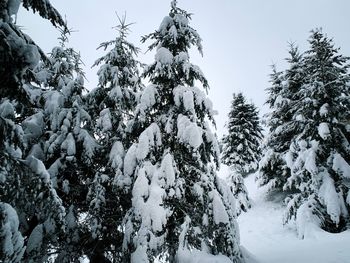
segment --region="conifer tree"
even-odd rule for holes
[[[278,151],[275,146],[276,143],[275,140],[274,132],[278,127],[280,123],[281,112],[279,109],[278,98],[283,98],[278,96],[282,91],[284,87],[283,76],[283,72],[277,71],[276,67],[274,64],[272,67],[272,73],[270,76],[270,80],[271,86],[267,89],[268,93],[268,98],[266,102],[271,110],[269,114],[265,116],[266,120],[265,121],[266,125],[268,128],[268,134],[262,147],[263,154],[259,163],[259,171],[256,179],[259,186],[266,186],[269,190],[273,189],[277,189],[281,190],[283,187],[283,182],[284,172],[279,173],[276,177],[276,171],[285,171],[283,159]]]
[[[190,254],[193,258],[196,253],[222,254],[230,258],[232,262],[243,262],[240,250],[234,212],[226,200],[220,183],[217,179],[214,164],[218,165],[219,148],[215,135],[211,132],[208,120],[214,122],[212,104],[203,91],[194,86],[195,81],[201,82],[204,88],[208,89],[208,83],[200,69],[189,61],[189,48],[194,45],[202,52],[200,35],[189,24],[191,15],[176,6],[176,1],[172,1],[169,15],[164,18],[158,30],[142,39],[151,39],[155,41],[148,48],[156,49],[155,62],[146,68],[144,75],[149,78],[151,84],[143,90],[136,108],[135,117],[130,121],[131,133],[138,139],[129,147],[124,160],[124,175],[129,177],[132,199],[131,206],[125,216],[124,223],[123,262],[153,262],[157,259],[169,262],[183,262]]]
[[[36,75],[45,89],[42,95],[44,106],[45,131],[46,135],[41,142],[42,146],[43,161],[47,167],[52,181],[60,196],[67,211],[67,231],[56,251],[58,255],[56,261],[61,262],[71,262],[78,259],[89,245],[90,230],[77,220],[86,211],[88,206],[86,199],[88,191],[88,183],[92,180],[95,168],[94,163],[95,152],[98,146],[94,138],[91,126],[91,118],[86,109],[86,99],[84,95],[84,73],[81,68],[80,54],[71,47],[67,47],[69,31],[65,27],[61,32],[59,45],[53,48],[48,61],[41,63],[37,70]],[[82,241],[85,244],[83,248]]]
[[[43,163],[34,153],[38,147],[38,142],[44,131],[43,113],[38,99],[42,90],[36,85],[37,81],[32,70],[37,66],[40,58],[46,59],[39,47],[15,25],[13,18],[17,13],[21,1],[5,0],[0,3],[0,78],[2,82],[0,88],[0,186],[0,193],[2,204],[2,222],[0,231],[2,235],[2,248],[8,248],[12,251],[0,251],[0,262],[44,262],[48,257],[50,247],[57,245],[56,240],[65,230],[65,210],[52,184],[51,179]],[[66,26],[56,10],[52,7],[48,1],[37,1],[23,1],[24,6],[40,13],[45,18],[49,18],[54,25]],[[20,234],[17,232],[20,224]]]
[[[290,146],[290,142],[298,132],[299,127],[294,122],[293,117],[296,109],[295,104],[298,100],[298,92],[303,84],[305,74],[303,66],[303,58],[298,49],[294,44],[290,44],[290,48],[289,53],[290,57],[286,59],[290,67],[284,72],[278,72],[273,65],[273,72],[271,75],[271,86],[268,90],[269,95],[267,103],[272,111],[266,116],[268,129],[268,134],[263,147],[263,155],[259,164],[259,173],[257,178],[259,186],[266,186],[268,190],[275,190],[282,191],[290,174],[290,169],[286,161],[286,155]]]
[[[130,190],[131,182],[130,177],[125,177],[123,171],[125,151],[133,142],[132,135],[127,130],[126,124],[133,116],[135,110],[137,93],[141,90],[142,86],[140,81],[139,70],[140,63],[135,58],[140,50],[127,40],[130,24],[126,24],[126,17],[118,18],[120,24],[116,27],[118,34],[114,40],[102,43],[99,47],[105,50],[109,49],[107,53],[93,64],[100,67],[98,71],[99,81],[98,87],[88,95],[91,115],[95,121],[94,130],[100,145],[96,160],[98,165],[94,180],[89,190],[88,199],[90,203],[89,218],[93,237],[98,246],[90,257],[90,262],[100,262],[96,258],[109,258],[110,262],[120,262],[123,237],[123,231],[120,227],[126,212],[131,207],[131,194]]]
[[[260,144],[262,137],[262,129],[259,123],[258,111],[252,103],[247,103],[245,98],[242,93],[233,94],[233,98],[229,115],[228,114],[229,119],[227,124],[228,134],[224,136],[222,140],[223,144],[223,150],[221,159],[223,163],[231,167],[238,172],[244,175],[253,171],[257,168],[259,158],[261,153]]]
[[[28,96],[27,92],[22,88],[21,81],[24,78],[29,78],[27,69],[32,69],[37,65],[40,55],[44,55],[40,49],[29,36],[25,35],[15,23],[13,17],[16,16],[21,3],[22,2],[24,7],[34,11],[38,11],[41,16],[45,18],[50,19],[53,25],[65,27],[65,24],[58,12],[51,5],[48,1],[40,0],[27,0],[21,1],[15,0],[3,0],[0,4],[0,30],[1,35],[0,42],[1,51],[0,63],[7,66],[0,68],[0,75],[3,83],[2,88],[2,96],[10,98],[19,98],[24,103]]]
[[[303,236],[310,223],[315,223],[328,231],[341,231],[349,219],[349,187],[346,182],[350,175],[349,130],[345,121],[349,104],[349,82],[350,78],[348,70],[349,66],[348,58],[340,54],[338,49],[334,47],[333,41],[326,36],[319,30],[314,30],[309,38],[310,48],[305,54],[304,62],[304,69],[306,73],[305,84],[297,91],[298,100],[295,104],[293,120],[298,128],[298,134],[294,137],[288,153],[288,163],[291,170],[291,174],[284,188],[293,188],[297,191],[287,201],[287,210],[285,220],[296,219],[299,236]]]
[[[257,169],[258,162],[261,152],[260,145],[262,137],[262,129],[259,123],[258,111],[252,103],[247,103],[245,98],[242,93],[233,94],[233,98],[229,115],[228,114],[229,120],[227,124],[228,134],[224,136],[222,140],[223,144],[223,151],[221,157],[222,162],[230,167],[230,173],[227,179],[232,192],[236,199],[236,209],[238,215],[242,211],[246,211],[251,207],[247,191],[244,185],[243,177]]]
[[[243,210],[243,212],[247,212],[250,207],[251,209],[251,201],[248,195],[248,192],[243,179],[242,175],[236,170],[231,167],[230,169],[230,173],[229,174],[227,179],[226,177],[226,182],[233,196],[235,201],[234,201],[236,209],[236,212],[237,216],[241,214]]]

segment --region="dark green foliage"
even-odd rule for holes
[[[44,18],[49,20],[54,26],[57,26],[66,27],[66,24],[57,10],[52,6],[48,0],[22,0],[23,5],[26,9],[30,10],[30,8],[34,12],[38,12],[40,16]]]

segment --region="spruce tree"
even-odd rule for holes
[[[274,132],[279,126],[280,122],[281,113],[278,102],[279,95],[282,91],[284,87],[283,76],[283,72],[277,71],[275,64],[272,67],[272,73],[270,76],[270,80],[271,86],[267,89],[268,93],[268,98],[266,102],[271,110],[269,114],[265,115],[265,122],[268,129],[268,133],[263,145],[262,150],[263,154],[259,163],[259,171],[256,179],[259,186],[265,186],[268,190],[277,189],[281,190],[283,188],[284,176],[285,167],[283,159],[281,155],[275,147],[276,143]],[[277,175],[276,174],[277,171],[283,171]]]
[[[130,123],[130,131],[137,139],[127,151],[124,161],[124,175],[129,177],[132,198],[131,206],[125,216],[123,229],[125,229],[123,248],[123,262],[153,262],[157,259],[169,262],[183,262],[190,254],[193,258],[196,253],[222,254],[230,258],[232,262],[244,262],[239,248],[238,231],[235,220],[235,213],[226,201],[220,182],[217,178],[214,163],[218,164],[219,149],[215,135],[211,132],[209,121],[214,122],[212,104],[203,91],[194,86],[196,80],[207,90],[208,83],[200,69],[189,61],[189,48],[194,45],[202,52],[200,35],[189,24],[191,15],[176,6],[176,1],[172,1],[169,15],[164,18],[158,30],[142,39],[150,39],[154,40],[149,49],[156,49],[155,62],[147,67],[144,74],[152,83],[143,90],[136,108],[135,116]]]
[[[97,136],[100,147],[96,158],[97,172],[89,190],[88,199],[90,203],[89,216],[88,216],[92,231],[92,236],[97,246],[90,258],[90,262],[99,262],[100,258],[114,262],[120,262],[123,237],[122,221],[126,212],[131,206],[131,196],[130,187],[132,182],[129,177],[125,177],[123,171],[125,151],[133,141],[132,134],[128,133],[126,125],[133,116],[135,110],[137,94],[142,88],[141,80],[139,72],[140,63],[135,58],[140,50],[127,40],[130,24],[126,24],[126,18],[118,18],[120,24],[116,27],[118,34],[114,40],[102,43],[99,48],[108,51],[105,55],[97,60],[94,65],[99,67],[98,73],[99,79],[98,87],[91,92],[88,97],[91,115],[94,121],[94,132]]]
[[[349,220],[349,187],[347,183],[350,173],[349,130],[346,122],[349,106],[349,82],[350,78],[348,70],[349,66],[348,62],[349,58],[339,54],[339,49],[335,48],[333,42],[319,30],[314,30],[309,38],[310,48],[305,54],[304,62],[304,69],[306,73],[305,83],[297,93],[298,100],[295,104],[293,120],[298,128],[298,134],[294,137],[288,153],[289,163],[291,174],[284,188],[293,188],[297,191],[287,201],[287,210],[285,220],[296,219],[299,236],[303,236],[310,223],[315,223],[328,231],[341,231]]]
[[[263,155],[259,164],[259,172],[257,177],[258,185],[267,187],[269,191],[275,190],[280,191],[286,190],[285,185],[290,174],[290,169],[288,163],[288,158],[287,154],[289,149],[291,140],[297,135],[300,128],[294,121],[293,117],[296,109],[295,104],[298,100],[298,93],[301,87],[304,83],[304,78],[305,74],[303,66],[303,58],[298,49],[294,44],[290,44],[289,55],[291,56],[286,59],[289,65],[288,69],[283,72],[277,71],[275,66],[272,67],[273,72],[271,75],[271,86],[268,90],[269,96],[266,103],[270,106],[271,112],[266,115],[266,122],[268,129],[268,134],[263,147]]]
[[[243,175],[243,176],[257,169],[258,162],[261,152],[260,145],[262,137],[262,129],[259,123],[259,118],[257,108],[251,103],[247,103],[245,98],[242,93],[233,94],[233,98],[229,115],[228,114],[229,119],[227,124],[228,134],[224,136],[222,140],[223,144],[223,150],[221,159],[223,163],[231,167],[235,170]]]
[[[32,70],[37,66],[40,58],[45,59],[44,55],[36,44],[15,25],[13,18],[17,13],[21,1],[4,1],[0,3],[0,78],[2,82],[0,96],[0,193],[2,204],[2,222],[0,231],[2,235],[2,247],[13,248],[13,251],[1,251],[0,258],[1,262],[44,262],[48,257],[50,249],[57,244],[56,240],[65,230],[65,210],[53,186],[50,176],[41,160],[35,154],[40,138],[44,132],[43,112],[38,99],[42,92]],[[64,22],[56,10],[46,1],[23,1],[24,6],[40,13],[45,18],[50,19],[53,24],[65,26]],[[18,222],[20,227],[18,232]]]
[[[243,176],[245,176],[257,169],[258,161],[261,154],[260,144],[262,137],[262,129],[259,123],[258,111],[252,103],[247,103],[245,98],[241,92],[237,94],[233,94],[233,98],[230,111],[228,116],[229,120],[227,124],[228,134],[224,136],[222,140],[223,146],[223,151],[221,157],[222,162],[230,167],[230,173],[227,179],[232,192],[236,199],[236,209],[238,215],[243,211],[247,211],[251,206],[247,191],[244,185]]]
[[[78,220],[82,214],[86,214],[88,205],[87,201],[88,185],[92,180],[95,169],[95,153],[98,146],[93,134],[91,117],[87,112],[84,83],[84,73],[81,68],[80,54],[72,48],[67,46],[69,32],[66,28],[61,31],[59,46],[53,48],[47,61],[43,61],[36,71],[36,76],[41,82],[45,90],[42,94],[41,99],[44,105],[45,135],[41,140],[43,159],[54,185],[67,210],[67,231],[56,250],[58,262],[71,262],[77,260],[89,246],[90,229]],[[81,240],[85,242],[84,247]]]
[[[226,183],[229,189],[230,189],[230,193],[232,196],[233,194],[236,211],[237,216],[241,214],[243,210],[243,212],[247,212],[250,207],[251,209],[251,201],[248,195],[248,192],[246,187],[244,183],[243,176],[236,170],[231,167],[230,172],[227,178],[226,179]]]

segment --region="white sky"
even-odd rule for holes
[[[350,18],[349,14],[350,6],[349,0],[225,0],[178,0],[178,6],[194,14],[191,25],[197,30],[203,39],[204,57],[200,57],[197,52],[192,52],[191,62],[201,67],[209,82],[211,88],[209,96],[219,114],[216,118],[219,138],[223,134],[233,92],[241,91],[260,108],[262,113],[267,111],[263,105],[266,98],[265,90],[269,85],[270,64],[275,63],[279,69],[284,69],[285,64],[284,58],[288,56],[288,42],[296,42],[303,52],[308,46],[307,41],[310,30],[320,26],[328,36],[333,37],[336,47],[341,47],[341,54],[350,56],[350,36],[349,32]],[[117,32],[111,28],[117,24],[116,11],[121,17],[126,11],[127,21],[136,23],[131,27],[132,32],[129,36],[129,41],[140,47],[144,53],[150,43],[140,44],[140,37],[157,30],[163,18],[170,11],[170,1],[158,0],[51,0],[51,2],[67,20],[69,27],[77,31],[71,35],[70,43],[76,50],[81,52],[82,58],[86,66],[85,70],[89,82],[85,84],[89,88],[95,87],[97,83],[96,69],[90,68],[94,61],[105,53],[95,50],[101,42],[114,39]],[[21,8],[17,20],[17,24],[23,26],[24,31],[45,51],[49,52],[58,42],[59,33],[50,23]],[[140,55],[139,59],[144,63],[149,63],[153,62],[154,52]]]

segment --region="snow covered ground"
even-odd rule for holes
[[[257,188],[254,179],[255,175],[253,174],[244,180],[252,202],[252,208],[247,213],[243,213],[239,216],[238,220],[240,228],[241,241],[241,245],[252,254],[258,263],[350,263],[350,230],[339,234],[331,234],[321,230],[316,229],[309,233],[308,237],[302,240],[298,239],[295,229],[291,226],[283,226],[282,221],[283,209],[280,204],[265,200],[263,191]],[[224,166],[219,176],[223,176],[226,171]],[[253,263],[253,261],[246,263]]]
[[[252,202],[252,208],[246,213],[242,212],[238,219],[242,249],[246,259],[247,263],[350,263],[350,230],[339,234],[331,234],[319,229],[314,229],[308,233],[308,237],[302,240],[297,237],[296,231],[293,226],[282,226],[283,207],[279,202],[267,201],[266,202],[264,192],[256,187],[255,180],[255,174],[251,174],[245,180],[245,184]],[[227,263],[231,261],[223,256],[212,256],[203,252],[195,251],[182,251],[181,258],[182,262],[195,263]],[[222,165],[219,175],[223,179],[229,172],[228,166]]]

